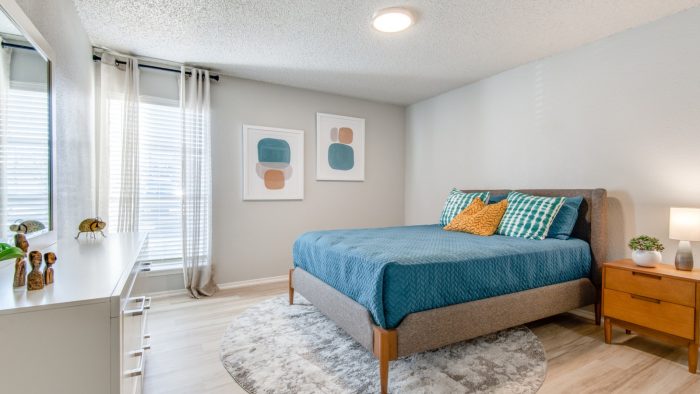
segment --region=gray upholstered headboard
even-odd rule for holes
[[[585,240],[590,243],[593,263],[592,261],[591,279],[598,288],[601,282],[602,267],[607,259],[607,191],[604,189],[530,189],[528,190],[516,190],[525,193],[540,196],[562,196],[566,197],[583,196],[584,200],[581,205],[578,218],[572,234],[573,237]],[[464,190],[464,192],[489,191],[491,195],[506,194],[511,190],[490,190]]]

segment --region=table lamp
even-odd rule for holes
[[[670,207],[669,238],[680,241],[675,258],[675,266],[677,270],[691,271],[693,268],[693,259],[691,241],[700,241],[700,208],[686,208]]]

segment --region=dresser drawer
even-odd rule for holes
[[[687,306],[691,307],[695,307],[695,283],[693,282],[668,277],[652,273],[639,272],[616,268],[606,267],[605,276],[605,287],[611,289]]]
[[[604,306],[603,314],[607,316],[688,339],[693,339],[695,331],[694,327],[695,309],[689,307],[651,298],[610,289],[604,289]]]

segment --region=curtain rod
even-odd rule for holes
[[[164,67],[155,66],[144,64],[139,64],[139,68],[144,68],[164,71],[180,73],[180,70],[173,69]],[[22,49],[37,51],[34,47],[25,45],[9,43],[10,42],[2,42],[2,47],[6,47]],[[210,75],[209,78],[219,82],[219,75]],[[101,57],[93,54],[93,61],[101,61]],[[116,64],[124,64],[127,62],[116,60]],[[184,73],[189,76],[191,73],[189,70]]]
[[[144,68],[164,71],[171,72],[180,73],[180,70],[164,67],[150,65],[144,64],[139,64],[138,67],[140,68]],[[209,78],[216,81],[219,81],[219,75],[210,75]],[[93,61],[101,61],[101,57],[97,55],[93,55]],[[118,60],[115,60],[117,64],[126,64],[126,62]],[[189,76],[192,74],[189,70],[184,73]]]
[[[8,42],[2,42],[2,47],[6,47],[22,49],[31,50],[36,51],[35,47],[23,45],[10,43]]]

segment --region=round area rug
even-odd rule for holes
[[[297,294],[294,306],[289,306],[285,297],[274,298],[253,306],[235,319],[227,329],[221,345],[221,359],[224,366],[239,385],[250,393],[379,393],[378,362],[374,356],[345,333],[306,300]],[[527,327],[521,326],[435,350],[416,354],[390,362],[389,389],[390,393],[535,393],[543,383],[546,373],[546,359],[542,343]]]

